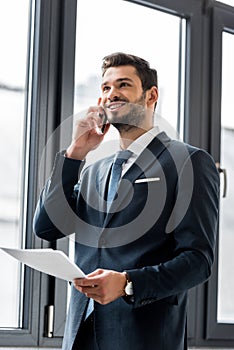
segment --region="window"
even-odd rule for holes
[[[24,245],[24,236],[22,230],[22,215],[24,203],[24,190],[27,171],[27,159],[28,155],[25,148],[27,135],[26,124],[26,109],[27,107],[25,103],[27,95],[27,64],[30,0],[11,0],[9,1],[1,1],[0,6],[0,37],[1,47],[0,64],[1,68],[0,73],[0,108],[1,112],[0,125],[1,134],[0,141],[0,160],[1,164],[0,181],[0,246],[20,248]],[[19,263],[0,251],[0,263],[2,267],[0,271],[1,288],[0,291],[0,327],[11,327],[16,328],[22,326],[22,298],[23,272]]]
[[[233,6],[234,6],[234,0],[220,0],[218,1],[228,5]]]
[[[233,201],[233,157],[232,152],[234,120],[226,120],[234,106],[228,83],[233,80],[233,22],[233,1],[169,0],[112,0],[110,9],[110,0],[68,0],[64,1],[44,0],[1,0],[0,5],[0,40],[1,48],[0,65],[0,134],[0,246],[31,248],[54,248],[69,252],[68,240],[61,240],[51,245],[34,237],[32,230],[32,217],[41,188],[51,171],[55,153],[69,144],[72,132],[73,117],[84,113],[85,109],[96,103],[100,92],[102,58],[107,54],[117,51],[127,51],[146,58],[159,73],[159,100],[155,122],[160,122],[170,135],[207,149],[221,165],[221,180],[223,185],[223,166],[227,171],[227,198],[221,198],[221,208],[219,242],[212,278],[204,285],[192,290],[189,302],[188,332],[190,345],[199,346],[234,347],[234,310],[230,302],[234,286],[232,273],[227,273],[229,269],[233,270],[230,227],[234,227],[231,209]],[[22,266],[0,251],[0,282],[0,346],[61,347],[67,308],[68,285],[62,281]],[[52,330],[48,330],[46,309],[54,310],[54,326]]]
[[[207,339],[211,342],[233,347],[234,341],[234,313],[231,290],[233,289],[234,281],[231,274],[228,273],[233,266],[233,255],[231,249],[233,242],[232,226],[233,222],[232,208],[233,198],[233,155],[231,151],[234,141],[233,130],[234,126],[232,113],[233,105],[231,94],[231,80],[234,74],[232,63],[234,55],[233,47],[234,41],[234,16],[233,11],[227,11],[226,7],[217,6],[213,12],[213,47],[212,56],[216,58],[212,63],[212,83],[211,108],[212,124],[211,143],[212,151],[216,158],[221,180],[220,209],[220,216],[216,260],[213,271],[212,277],[208,283],[207,331]]]
[[[218,312],[217,319],[218,323],[230,323],[234,324],[234,308],[233,303],[234,277],[232,272],[234,269],[234,261],[232,252],[234,244],[233,228],[234,226],[233,210],[234,200],[234,158],[233,154],[234,142],[234,119],[232,111],[234,110],[234,104],[231,91],[232,91],[232,82],[234,78],[234,70],[233,66],[234,54],[234,35],[223,31],[223,43],[222,66],[222,88],[221,121],[221,164],[226,170],[227,182],[227,192],[224,198],[221,199],[220,220],[219,253],[218,289]],[[222,189],[226,184],[222,183]]]
[[[161,125],[168,130],[168,133],[177,138],[183,134],[184,108],[184,83],[185,61],[185,47],[186,21],[177,16],[171,15],[143,6],[138,5],[127,1],[119,0],[112,0],[112,9],[110,9],[108,0],[101,0],[94,2],[90,0],[79,0],[77,4],[76,54],[75,65],[75,88],[74,111],[76,113],[82,111],[92,105],[96,105],[97,99],[100,95],[101,75],[101,63],[104,56],[114,52],[121,51],[138,55],[148,60],[152,67],[158,71],[159,87],[159,99],[156,111],[155,123]],[[113,7],[115,10],[115,18],[121,18],[122,25],[114,25],[110,23],[113,17]],[[105,20],[100,20],[100,16],[95,15],[101,12]],[[113,137],[113,133],[108,137],[108,141]],[[126,31],[126,26],[131,29]],[[92,22],[92,28],[89,26]],[[92,7],[92,11],[88,10]]]
[[[2,50],[1,57],[0,88],[1,129],[0,148],[1,164],[6,165],[1,168],[0,200],[1,210],[0,217],[1,241],[0,246],[8,246],[20,248],[48,248],[49,244],[36,238],[32,230],[32,220],[36,203],[41,187],[41,180],[48,176],[47,170],[51,171],[50,159],[54,156],[51,149],[47,152],[45,165],[43,161],[42,154],[48,139],[59,121],[58,114],[58,107],[62,105],[64,114],[68,111],[66,104],[70,97],[67,81],[73,86],[73,70],[67,60],[74,56],[72,50],[71,27],[75,22],[73,16],[72,2],[66,2],[23,0],[1,1],[0,9],[1,23],[1,32],[0,36]],[[38,346],[47,347],[60,347],[63,334],[66,304],[65,281],[55,280],[28,267],[20,265],[1,251],[1,272],[0,305],[1,309],[0,322],[0,346],[24,346],[32,348]],[[62,45],[67,23],[69,23],[69,42],[66,37]],[[63,65],[59,58],[63,54],[59,51],[61,47],[70,55],[63,55]],[[58,243],[58,249],[64,249],[65,243]],[[66,86],[66,93],[61,92],[61,86]],[[62,35],[60,29],[62,20],[64,30]],[[53,329],[48,323],[53,320]],[[66,16],[69,12],[69,22]],[[57,302],[58,294],[61,299]],[[66,74],[63,72],[66,65]],[[4,277],[7,270],[7,279]],[[61,110],[59,115],[62,119]]]

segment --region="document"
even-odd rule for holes
[[[56,277],[68,281],[73,281],[74,278],[78,278],[85,277],[84,272],[72,261],[68,257],[64,252],[58,250],[48,249],[14,249],[10,248],[0,247],[0,249],[14,258],[32,268],[42,272]]]

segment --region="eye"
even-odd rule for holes
[[[108,86],[103,86],[102,89],[103,92],[108,92],[110,89],[110,87]]]
[[[128,87],[131,85],[129,83],[125,82],[121,82],[120,87]]]

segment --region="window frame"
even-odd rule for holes
[[[38,79],[37,84],[37,95],[35,100],[36,112],[38,117],[37,142],[37,156],[41,155],[46,145],[46,156],[43,164],[37,159],[37,168],[44,173],[40,180],[46,181],[52,169],[55,155],[60,149],[62,145],[69,143],[72,131],[72,124],[66,134],[60,133],[58,138],[56,138],[54,143],[47,143],[50,137],[60,124],[66,120],[73,112],[74,70],[76,11],[76,0],[57,1],[49,0],[41,0],[38,3],[38,10],[40,21],[38,28],[38,46],[37,50],[39,59],[37,64],[38,70],[37,75]],[[42,347],[61,347],[67,308],[67,282],[41,273],[40,304],[40,322],[38,332],[38,345]],[[68,253],[68,240],[65,238],[53,243],[45,242],[35,236],[36,247],[58,249]],[[45,310],[48,305],[54,305],[53,337],[45,336],[46,317]],[[37,193],[34,202],[34,209],[41,189],[39,178],[34,184],[37,189]]]
[[[68,242],[66,238],[53,243],[49,243],[34,236],[32,229],[32,219],[41,188],[41,182],[47,179],[52,169],[55,153],[65,145],[69,143],[72,132],[72,125],[68,123],[68,129],[66,133],[61,133],[55,141],[46,148],[46,160],[42,161],[41,156],[51,135],[61,123],[66,121],[73,113],[76,21],[76,12],[77,0],[35,0],[35,12],[31,102],[30,111],[31,116],[30,135],[30,145],[27,206],[28,210],[25,224],[26,234],[26,248],[46,248],[50,247],[68,252]],[[228,25],[227,18],[231,17],[233,22],[233,10],[230,6],[209,0],[122,0],[148,7],[185,18],[187,22],[186,45],[185,117],[184,124],[184,140],[196,146],[204,148],[213,155],[214,159],[218,161],[220,157],[219,145],[221,96],[221,31]],[[67,304],[67,283],[25,267],[25,284],[23,329],[0,329],[0,346],[25,346],[60,347],[62,343]],[[233,328],[217,325],[214,316],[216,311],[215,304],[217,300],[217,264],[218,258],[217,253],[212,275],[209,281],[189,291],[188,332],[188,341],[190,346],[234,346],[234,340],[227,340]],[[52,338],[44,336],[44,318],[45,308],[49,305],[55,305],[54,333]],[[209,39],[212,31],[212,40]]]
[[[35,346],[37,343],[36,338],[37,340],[38,319],[39,319],[38,311],[39,297],[39,280],[34,273],[27,268],[22,267],[21,272],[24,268],[24,285],[23,304],[24,306],[22,322],[22,328],[0,328],[0,346],[5,346],[9,345],[9,336],[10,338],[10,345],[14,346],[19,345],[28,345]],[[28,115],[28,102],[30,98],[30,94],[29,89],[30,89],[29,72],[31,68],[30,55],[32,42],[30,37],[34,35],[32,28],[31,28],[34,21],[32,17],[34,6],[33,0],[30,4],[29,15],[29,25],[28,25],[30,33],[28,43],[28,55],[27,59],[28,73],[26,84],[25,114],[26,124],[31,124],[32,119],[30,115]],[[24,208],[26,203],[30,208],[30,199],[28,195],[26,195],[22,202],[22,205]],[[20,229],[23,230],[24,228],[28,229],[27,220],[29,219],[24,217],[24,222],[22,222]],[[28,235],[24,234],[21,236],[25,237],[25,244],[27,245],[31,239]],[[25,149],[28,147],[27,142],[30,140],[26,140],[28,135],[25,135]],[[31,313],[35,315],[35,321],[30,317]],[[32,294],[32,285],[34,290],[33,296]],[[24,186],[27,187],[28,183],[25,183]],[[29,159],[32,154],[28,154]],[[28,169],[30,174],[30,164]],[[26,182],[30,176],[29,174]]]
[[[174,14],[186,19],[187,23],[186,38],[186,69],[185,73],[186,77],[185,86],[185,104],[184,109],[185,113],[184,128],[184,141],[193,145],[204,149],[211,153],[210,142],[210,138],[209,117],[210,109],[209,105],[210,101],[210,66],[209,62],[211,53],[210,40],[210,31],[212,4],[210,0],[202,1],[196,0],[186,1],[180,0],[176,1],[164,0],[140,1],[134,0],[133,3],[143,4],[168,13]],[[188,342],[188,346],[210,346],[205,338],[206,326],[207,290],[207,282],[189,290],[188,296],[188,318],[187,322]]]
[[[55,248],[68,252],[68,242],[64,240],[51,244],[36,237],[32,230],[32,222],[35,208],[41,188],[39,178],[45,180],[51,171],[55,154],[60,147],[61,142],[66,142],[67,135],[60,135],[60,139],[46,148],[46,161],[42,163],[41,156],[50,136],[59,124],[72,114],[73,107],[75,38],[76,0],[57,1],[51,0],[31,0],[31,15],[33,6],[35,6],[35,19],[30,18],[30,29],[33,22],[34,37],[32,43],[29,37],[28,52],[28,71],[32,68],[32,80],[29,85],[29,77],[28,75],[27,87],[28,95],[25,103],[30,126],[29,147],[29,165],[26,201],[27,205],[27,213],[23,213],[25,220],[23,226],[25,238],[25,248]],[[66,282],[59,280],[24,266],[23,320],[22,328],[12,329],[0,328],[0,346],[20,346],[61,347],[67,304],[67,287]],[[54,319],[54,333],[52,338],[45,336],[45,308],[53,302],[56,306],[56,311]]]
[[[222,83],[222,32],[228,32],[234,35],[234,8],[232,8],[228,5],[217,2],[214,7],[212,15],[213,17],[212,40],[212,72],[211,105],[211,149],[218,163],[220,163],[221,127],[221,105]],[[212,275],[208,284],[207,323],[207,328],[206,337],[210,343],[225,346],[234,346],[234,324],[222,323],[217,322],[218,285],[218,264],[219,258],[218,254],[219,240],[219,234],[217,240],[216,257]]]

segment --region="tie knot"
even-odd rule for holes
[[[133,153],[134,152],[132,152],[128,150],[123,150],[125,151],[118,151],[116,154],[114,161],[114,163],[120,165],[127,161]]]

